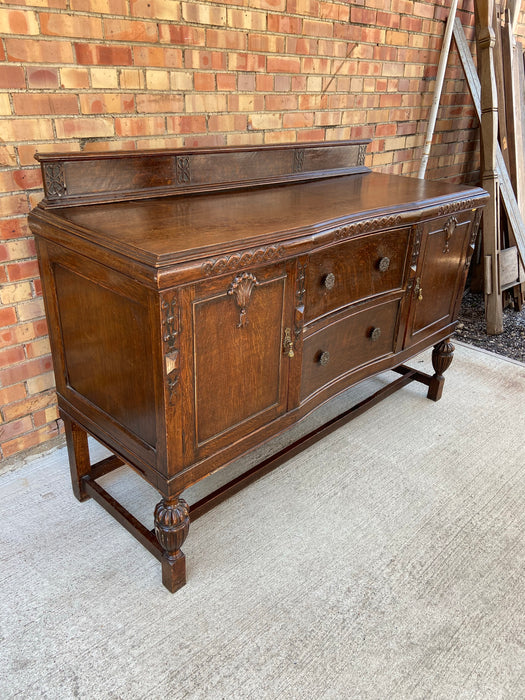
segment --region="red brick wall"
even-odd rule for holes
[[[380,169],[414,176],[418,167],[449,0],[435,2],[410,0],[215,0],[211,2],[187,2],[176,0],[5,0],[0,7],[0,279],[0,458],[9,457],[59,434],[52,371],[34,244],[26,224],[27,211],[42,197],[40,172],[33,158],[35,151],[126,149],[187,145],[245,144],[371,137],[367,164]],[[477,157],[476,120],[455,54],[450,61],[428,176],[466,181],[476,179]],[[472,1],[463,0],[460,15],[464,25],[472,24]]]

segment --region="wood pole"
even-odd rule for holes
[[[512,29],[513,34],[515,34],[519,18],[521,7],[521,0],[508,0],[507,5],[508,11],[510,12]]]
[[[424,179],[430,152],[441,95],[450,48],[451,41],[458,2],[458,0],[452,0],[452,3],[445,30],[436,79],[433,100],[431,107],[424,146],[422,158],[418,174],[418,179]]]
[[[490,283],[485,285],[485,292],[489,287],[491,292],[485,294],[487,334],[498,334],[503,332],[503,317],[502,296],[499,277],[499,262],[500,238],[499,185],[496,167],[496,159],[498,124],[498,115],[493,53],[495,42],[495,34],[492,25],[494,6],[494,0],[475,0],[479,20],[478,39],[481,67],[480,77],[481,87],[481,130],[482,152],[482,185],[490,197],[483,214],[483,254],[489,258],[488,268],[491,276]]]

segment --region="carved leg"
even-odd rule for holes
[[[88,445],[87,434],[85,431],[67,417],[63,417],[65,429],[73,492],[76,497],[79,501],[87,500],[90,496],[84,492],[82,482],[82,477],[90,473],[91,465]]]
[[[156,505],[154,513],[155,534],[163,550],[162,562],[162,581],[165,587],[172,593],[182,587],[186,582],[185,556],[181,549],[189,530],[189,507],[185,501],[177,496],[163,499]]]
[[[449,338],[435,345],[432,354],[432,362],[435,373],[432,378],[428,391],[427,398],[437,401],[441,398],[443,390],[444,380],[443,374],[447,370],[451,363],[453,358],[455,348]]]

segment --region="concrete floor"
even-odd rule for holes
[[[122,698],[297,699],[517,698],[525,696],[525,366],[459,345],[439,403],[427,402],[423,386],[411,385],[193,523],[184,547],[188,568],[188,585],[172,596],[161,585],[159,563],[93,501],[78,503],[72,496],[64,447],[0,476],[0,650],[0,698]],[[148,525],[158,494],[125,468],[106,477],[106,486]],[[428,356],[414,361],[426,365]]]

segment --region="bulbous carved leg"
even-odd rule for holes
[[[181,550],[189,529],[189,507],[185,501],[177,496],[163,499],[155,506],[154,517],[155,532],[157,539],[163,550],[162,561],[162,582],[172,593],[182,587],[186,582],[185,556]]]
[[[432,378],[428,391],[427,397],[432,400],[436,401],[440,399],[443,391],[444,379],[443,375],[450,365],[453,358],[455,348],[449,338],[435,345],[432,354],[432,362],[435,373]]]

